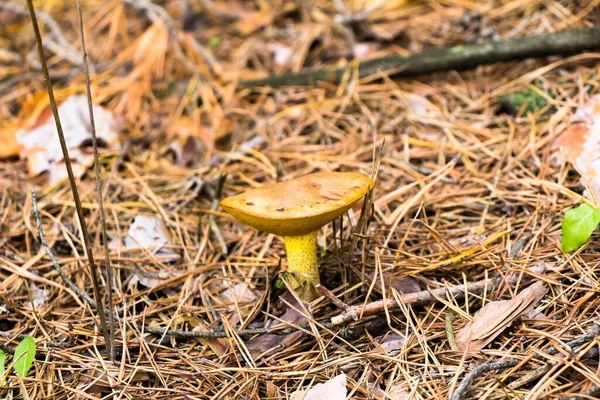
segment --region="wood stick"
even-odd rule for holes
[[[401,294],[399,298],[403,304],[407,304],[416,305],[426,303],[435,302],[439,298],[447,299],[464,297],[465,293],[480,293],[484,291],[489,292],[497,288],[506,283],[512,286],[521,281],[521,274],[514,274],[505,279],[501,277],[488,280],[484,280],[464,285],[460,285],[452,287],[443,287],[429,291],[429,290],[406,294]],[[358,305],[349,307],[342,313],[331,318],[332,326],[340,325],[357,319],[357,316],[366,316],[379,313],[386,309],[391,309],[398,308],[398,304],[394,298],[389,298],[372,302],[362,305]],[[544,273],[546,267],[544,263],[539,263],[526,270],[534,274],[539,274]],[[529,277],[524,274],[523,279]]]
[[[558,55],[570,55],[600,48],[600,27],[582,29],[576,29],[549,34],[495,41],[474,45],[456,46],[443,49],[433,49],[417,54],[406,57],[395,55],[364,61],[358,67],[359,78],[373,75],[383,72],[390,71],[390,75],[397,77],[407,77],[451,70],[461,70],[470,69],[481,65]],[[239,88],[269,86],[275,88],[283,86],[305,86],[312,85],[319,81],[334,83],[340,83],[343,77],[352,67],[347,66],[276,76],[272,76],[261,79],[243,81],[239,82]]]

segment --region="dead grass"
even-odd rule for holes
[[[566,256],[560,249],[560,223],[564,211],[580,200],[583,189],[573,171],[553,164],[551,142],[565,129],[575,108],[598,91],[596,53],[561,59],[531,60],[399,81],[380,76],[336,87],[235,90],[236,81],[268,74],[346,63],[347,38],[334,22],[335,7],[330,3],[276,1],[255,9],[246,2],[222,9],[238,15],[238,21],[225,23],[214,15],[199,15],[187,22],[200,28],[181,37],[170,37],[167,28],[121,2],[84,2],[88,52],[98,71],[91,79],[95,101],[124,114],[129,129],[122,137],[122,153],[101,156],[109,236],[123,237],[136,215],[160,215],[181,258],[172,263],[151,252],[114,252],[111,257],[116,279],[114,302],[123,315],[118,321],[119,362],[111,366],[106,360],[102,336],[92,312],[57,276],[38,242],[28,188],[36,188],[44,231],[64,270],[79,287],[92,294],[71,194],[66,183],[48,188],[43,177],[28,179],[24,162],[13,159],[0,162],[0,307],[0,330],[7,337],[24,334],[35,337],[41,357],[25,384],[30,399],[98,398],[114,392],[117,398],[222,399],[287,399],[293,391],[345,372],[351,397],[385,399],[385,393],[399,386],[410,399],[444,398],[476,364],[514,356],[524,361],[521,365],[476,379],[468,396],[480,398],[565,398],[600,384],[598,357],[594,341],[569,356],[568,351],[525,363],[544,349],[583,335],[598,320],[598,235],[581,252]],[[519,288],[504,287],[491,293],[380,314],[390,322],[384,331],[347,340],[340,337],[340,329],[321,326],[339,312],[323,298],[314,301],[312,326],[304,339],[261,358],[251,358],[241,338],[186,341],[148,335],[142,328],[159,326],[174,329],[237,329],[263,325],[267,315],[279,315],[282,307],[273,285],[284,250],[282,240],[238,224],[219,210],[213,210],[210,193],[222,172],[228,174],[223,195],[235,194],[245,189],[322,170],[372,172],[374,149],[384,145],[374,196],[374,221],[350,257],[350,225],[356,225],[356,215],[343,219],[343,247],[334,236],[331,224],[320,233],[322,279],[345,303],[355,305],[381,298],[381,288],[372,281],[410,274],[431,289],[521,272],[537,262],[546,262],[549,272],[535,279],[546,281],[549,291],[536,310],[538,315],[521,319],[478,354],[468,358],[449,348],[444,325],[446,314],[452,309],[457,332],[485,302],[513,297]],[[497,37],[508,38],[594,25],[596,1],[543,1],[475,2],[453,0],[440,2],[392,2],[368,16],[372,29],[403,29],[393,41],[373,41],[371,56],[441,47]],[[34,62],[9,62],[0,69],[0,129],[28,123],[34,98],[42,100],[43,83]],[[172,150],[172,127],[184,115],[192,115],[219,140],[197,157],[209,161],[190,168],[179,166]],[[500,95],[533,87],[546,94],[549,105],[531,115],[511,116],[498,112]],[[59,55],[49,57],[58,93],[81,92],[84,80],[79,70]],[[18,32],[0,27],[0,48],[13,56],[25,57],[34,46],[27,18]],[[37,2],[59,22],[66,39],[77,48],[76,13],[70,1]],[[91,169],[78,185],[100,261],[99,216]],[[293,48],[296,58],[287,65],[275,65],[266,42],[278,42]],[[257,295],[256,301],[230,302],[222,290],[240,282]],[[404,336],[404,344],[388,355],[375,336],[388,332]],[[193,39],[213,52],[222,70],[210,66],[194,48]],[[545,366],[545,374],[518,388],[508,388],[509,383]],[[32,310],[27,304],[35,288],[48,290],[48,300]],[[229,251],[224,257],[208,217],[213,215]],[[160,2],[177,22],[186,18],[175,2]],[[128,285],[135,274],[151,276],[157,286]],[[174,40],[197,70],[192,75],[173,49]],[[346,4],[351,14],[367,7],[357,0]],[[252,150],[238,147],[258,137],[263,141]],[[508,259],[517,242],[523,248]],[[13,347],[17,340],[5,339],[1,342]]]

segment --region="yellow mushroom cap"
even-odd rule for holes
[[[241,194],[223,199],[220,204],[223,209],[240,221],[259,230],[283,236],[299,236],[315,231],[342,214],[362,198],[373,186],[372,180],[358,173],[342,172],[319,172],[283,182],[269,185],[247,191]]]

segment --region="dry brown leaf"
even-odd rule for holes
[[[206,344],[220,357],[227,353],[229,350],[230,345],[227,339],[199,339],[200,343]],[[200,323],[192,329],[193,332],[211,332],[211,330],[205,327],[203,324]]]
[[[213,129],[204,126],[200,124],[199,118],[187,117],[182,117],[170,127],[169,132],[172,138],[171,149],[175,152],[178,165],[189,167],[196,166],[207,161],[207,155],[213,150],[215,135]]]
[[[405,385],[397,384],[399,385],[393,385],[386,393],[381,389],[376,393],[375,398],[378,400],[404,400],[409,398],[410,391],[408,389]]]
[[[562,162],[569,161],[582,177],[585,181],[589,182],[590,187],[597,199],[600,199],[600,95],[596,95],[585,104],[578,109],[571,124],[563,134],[556,140],[555,145],[560,151],[559,158]]]
[[[514,299],[490,302],[479,310],[474,316],[473,320],[463,327],[456,335],[456,343],[460,351],[464,351],[466,347],[470,353],[479,351],[493,340],[519,316],[529,311],[540,301],[547,291],[547,289],[543,282],[537,282],[523,290]]]
[[[347,379],[345,374],[343,373],[323,383],[319,383],[307,391],[305,390],[299,390],[292,393],[291,400],[346,400],[346,383]]]
[[[399,351],[402,347],[405,341],[404,336],[393,334],[387,334],[389,335],[382,336],[375,338],[375,341],[378,342],[382,350],[384,350],[387,354],[391,355]]]
[[[255,358],[269,351],[274,351],[282,347],[290,346],[302,338],[305,334],[301,330],[285,335],[263,334],[249,340],[246,345],[251,355]],[[296,325],[307,321],[303,314],[295,310],[302,310],[306,308],[298,303],[287,291],[282,297],[292,306],[279,319]],[[281,323],[277,320],[273,319],[264,324],[266,328],[271,328]]]

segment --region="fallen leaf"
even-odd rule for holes
[[[409,390],[403,385],[392,385],[390,389],[386,392],[380,389],[375,396],[376,399],[387,400],[404,400],[409,398]]]
[[[305,334],[301,330],[285,335],[262,334],[247,341],[246,345],[251,355],[255,358],[261,355],[265,355],[282,347],[290,346],[302,338]],[[307,321],[303,314],[295,310],[302,310],[307,308],[300,304],[295,298],[287,292],[281,297],[291,305],[279,319],[295,325]],[[266,328],[272,328],[281,323],[275,319],[270,319],[265,325]]]
[[[148,249],[159,250],[165,246],[172,244],[165,226],[162,220],[157,216],[151,216],[137,215],[129,227],[127,236],[124,241],[126,248],[144,248]]]
[[[228,281],[224,280],[224,283],[229,287],[221,293],[221,296],[231,303],[247,303],[251,302],[256,301],[259,296],[256,292],[250,289],[247,284],[243,283],[238,283],[233,285]]]
[[[163,270],[155,271],[150,271],[140,268],[136,263],[134,271],[127,285],[129,289],[134,285],[138,283],[148,288],[153,288],[164,282],[164,281],[172,278],[178,275],[177,273],[171,273],[168,271]]]
[[[30,286],[31,301],[27,301],[24,306],[29,309],[33,309],[38,310],[47,303],[50,296],[50,292],[48,290],[39,288],[34,284],[32,283]]]
[[[279,66],[286,66],[291,64],[294,58],[294,50],[290,47],[281,43],[275,42],[267,44],[267,48],[273,55],[275,64]]]
[[[21,146],[20,157],[27,160],[29,176],[34,177],[48,170],[50,186],[67,177],[62,152],[53,117],[49,109],[41,113],[31,130],[20,129],[16,134],[16,139]],[[74,95],[64,101],[58,108],[62,127],[73,170],[76,177],[81,177],[87,168],[93,161],[93,152],[91,146],[92,137],[86,96]],[[99,106],[94,106],[94,115],[96,130],[96,134],[99,146],[113,150],[117,148],[118,134],[123,128],[122,122],[110,112]]]
[[[388,354],[391,355],[398,352],[402,347],[405,340],[403,336],[394,334],[387,334],[389,335],[382,336],[375,338],[375,341],[379,343],[380,347]]]
[[[230,345],[228,339],[198,339],[200,343],[206,344],[220,357],[227,353],[229,350]],[[200,323],[191,330],[194,332],[211,332],[211,330],[205,327],[203,324]]]
[[[585,181],[589,182],[590,188],[593,191],[596,198],[600,200],[600,95],[596,95],[590,99],[587,103],[580,107],[575,114],[571,124],[566,130],[555,142],[555,147],[559,149],[559,155],[558,160],[562,162],[569,161],[582,177]]]
[[[194,167],[207,161],[207,154],[213,150],[215,136],[213,128],[202,126],[198,118],[186,117],[182,117],[168,129],[171,137],[172,137],[171,148],[176,154],[176,161],[178,165],[186,167]]]
[[[401,294],[406,294],[415,293],[423,290],[419,280],[409,276],[392,276],[391,286],[397,291]]]
[[[515,319],[524,314],[529,312],[543,297],[546,293],[547,289],[543,282],[537,282],[523,290],[514,298],[510,300],[493,301],[487,304],[483,307],[475,314],[473,319],[458,332],[456,336],[456,343],[459,350],[464,351],[466,347],[468,352],[475,352],[479,351],[503,332]]]
[[[308,390],[300,390],[293,392],[290,398],[292,400],[346,400],[346,387],[347,377],[343,373],[323,383],[316,384],[315,386]]]

